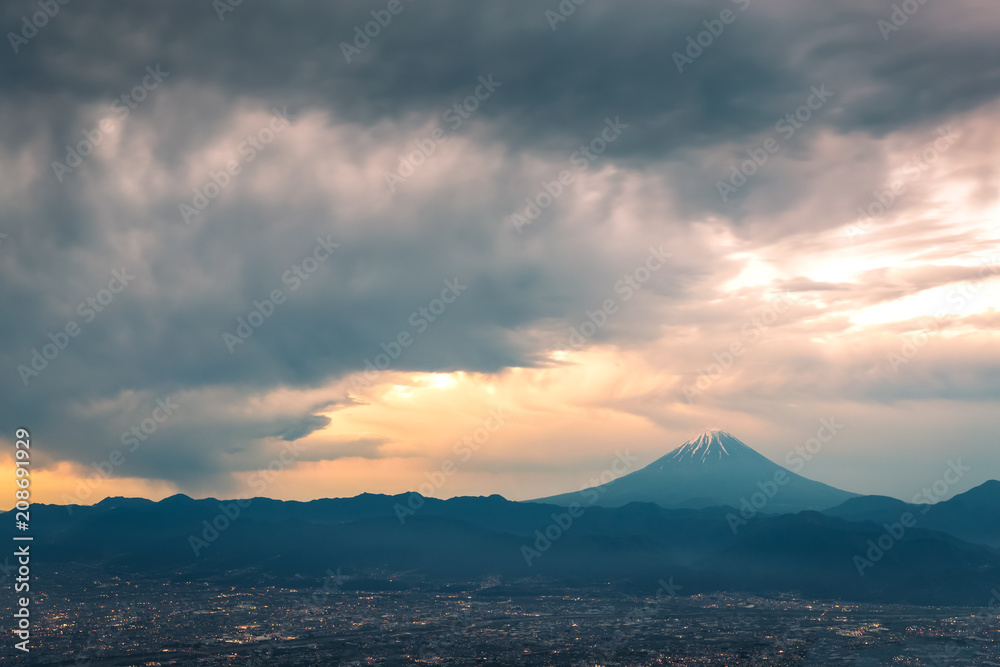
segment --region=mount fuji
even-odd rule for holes
[[[838,505],[858,495],[801,476],[774,463],[726,431],[714,430],[705,432],[644,468],[604,484],[577,492],[562,494],[530,501],[566,506],[575,503],[586,506],[620,507],[633,502],[651,502],[666,508],[702,508],[720,506],[741,507],[744,501],[754,503],[761,512],[772,514],[792,513],[807,510],[824,510]]]

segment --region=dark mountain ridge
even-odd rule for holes
[[[52,566],[79,564],[108,571],[246,583],[319,581],[330,569],[387,586],[434,585],[497,578],[509,583],[540,580],[558,584],[607,583],[638,589],[672,578],[689,593],[723,590],[763,593],[791,592],[813,597],[861,601],[985,605],[991,588],[1000,578],[1000,552],[918,524],[893,538],[889,549],[872,550],[887,534],[886,526],[866,520],[857,522],[811,511],[774,516],[758,515],[734,529],[731,520],[738,508],[666,509],[652,503],[631,503],[618,508],[586,507],[571,514],[568,508],[548,504],[511,502],[499,496],[434,499],[412,494],[362,496],[298,502],[256,498],[242,503],[175,496],[156,503],[141,499],[111,498],[92,506],[32,505],[33,525],[39,527],[32,548]],[[942,515],[970,505],[989,515],[1000,507],[990,502],[996,483],[939,505]],[[858,559],[871,562],[859,570]]]

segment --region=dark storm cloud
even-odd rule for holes
[[[886,41],[875,22],[891,13],[891,3],[749,2],[664,2],[586,3],[553,30],[544,12],[558,3],[410,3],[348,64],[341,46],[385,4],[301,3],[283,7],[246,0],[220,19],[211,2],[143,3],[71,2],[25,43],[4,53],[0,81],[0,125],[4,154],[0,300],[13,322],[0,331],[4,429],[24,422],[47,426],[52,452],[87,463],[106,452],[161,396],[191,394],[196,404],[128,464],[135,475],[191,482],[266,460],[273,440],[300,438],[328,423],[316,408],[249,416],[226,407],[279,388],[309,388],[359,371],[403,332],[415,338],[390,370],[493,370],[535,363],[644,256],[649,244],[681,249],[642,293],[670,304],[711,293],[702,281],[730,270],[684,221],[713,212],[730,218],[744,237],[786,234],[784,225],[763,231],[743,221],[743,208],[719,202],[714,185],[736,155],[803,103],[812,86],[826,84],[837,94],[808,130],[879,135],[932,123],[995,98],[1000,89],[995,13],[971,24],[962,15],[984,10],[977,2],[926,5]],[[625,180],[612,173],[603,199],[583,205],[566,196],[520,236],[505,220],[602,130],[608,116],[630,125],[592,170],[640,166],[671,179],[674,191],[649,190],[650,199],[662,203],[628,243],[609,243]],[[381,176],[453,105],[474,94],[480,76],[491,75],[500,85],[453,137],[468,142],[467,165],[440,176],[442,155],[391,196]],[[227,155],[247,132],[256,132],[273,108],[287,109],[296,119],[221,196],[186,226],[177,211],[227,158],[211,158],[211,146]],[[170,74],[114,130],[128,168],[92,156],[60,182],[51,167],[100,120],[102,110],[143,83],[150,66]],[[781,186],[749,185],[775,209],[790,207],[810,142],[788,147],[789,162],[773,172]],[[653,338],[660,326],[637,310],[615,319],[596,339],[627,342]],[[737,18],[680,73],[673,56],[726,9]],[[287,296],[245,342],[228,347],[223,339],[277,288]],[[37,375],[21,379],[19,370],[73,322],[82,329]],[[315,252],[319,238],[340,244],[295,291],[285,275]],[[136,275],[90,320],[80,307],[106,290],[115,270]],[[36,2],[13,2],[2,9],[3,29],[19,33],[22,16],[39,11]],[[448,289],[446,280],[464,286],[434,322],[420,313]],[[372,188],[331,185],[330,173],[375,181]],[[820,229],[836,223],[819,215],[796,226]],[[378,447],[362,443],[351,450],[375,457]],[[882,285],[897,296],[915,285]]]
[[[295,441],[316,430],[323,428],[329,424],[330,420],[327,416],[312,415],[293,422],[281,424],[279,430],[272,435],[287,441]]]
[[[477,75],[492,73],[503,83],[503,96],[480,113],[496,122],[506,141],[548,145],[555,150],[587,136],[604,116],[618,114],[641,127],[619,152],[658,158],[674,146],[715,144],[761,130],[801,103],[798,98],[814,84],[825,83],[851,99],[824,121],[845,132],[858,129],[883,132],[966,109],[995,97],[1000,87],[1000,60],[995,39],[996,18],[986,15],[980,2],[928,4],[887,41],[875,23],[891,15],[893,2],[664,2],[586,3],[553,31],[544,13],[558,3],[413,3],[403,0],[403,10],[348,64],[340,44],[354,40],[354,28],[373,20],[370,11],[384,9],[380,3],[301,3],[280,7],[247,0],[220,21],[211,2],[69,4],[16,55],[10,53],[2,83],[10,96],[59,95],[68,102],[57,115],[72,117],[73,102],[111,98],[130,88],[145,65],[159,62],[182,78],[238,96],[282,101],[299,109],[315,105],[362,123],[443,109],[471,93]],[[680,74],[673,56],[724,10],[735,12],[735,20]],[[13,28],[22,16],[37,9],[33,2],[7,4],[3,23]]]

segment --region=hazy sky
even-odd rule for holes
[[[91,503],[110,495],[268,496],[300,499],[419,489],[436,496],[498,493],[518,500],[578,489],[627,450],[643,466],[706,428],[723,427],[778,463],[833,419],[837,431],[800,473],[849,490],[907,498],[940,479],[952,460],[973,468],[949,494],[1000,476],[997,428],[1000,400],[1000,127],[1000,8],[986,0],[916,3],[873,1],[523,2],[217,3],[72,2],[38,19],[36,2],[5,2],[0,13],[7,43],[0,72],[0,305],[2,466],[10,466],[14,428],[32,430],[35,501]]]

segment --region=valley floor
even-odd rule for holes
[[[803,600],[790,596],[763,597],[725,594],[683,596],[684,590],[668,581],[658,597],[638,598],[610,590],[549,588],[532,581],[509,586],[493,580],[455,587],[411,588],[404,590],[361,590],[331,570],[327,580],[303,587],[244,586],[114,578],[98,580],[84,572],[52,574],[61,583],[36,598],[31,658],[19,654],[23,664],[56,665],[571,665],[689,665],[734,667],[748,665],[984,665],[1000,663],[1000,616],[983,610],[852,604]],[[18,653],[9,645],[2,648],[3,661],[17,664]]]

